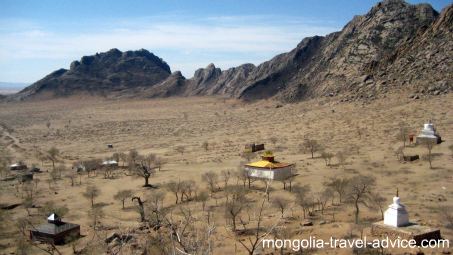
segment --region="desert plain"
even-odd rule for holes
[[[249,247],[254,238],[257,215],[262,207],[261,234],[267,232],[269,238],[281,237],[302,239],[311,236],[321,239],[335,238],[355,238],[365,235],[370,236],[370,224],[382,220],[379,205],[385,210],[392,200],[397,188],[402,202],[406,207],[411,221],[440,229],[443,238],[451,240],[453,236],[453,150],[453,95],[449,94],[413,100],[399,92],[374,101],[339,102],[338,98],[320,98],[292,104],[284,104],[271,100],[251,102],[213,97],[198,97],[133,100],[126,99],[114,100],[92,97],[76,97],[39,101],[0,104],[0,147],[9,154],[11,163],[21,161],[40,168],[42,172],[34,174],[31,191],[24,186],[29,185],[11,179],[0,182],[2,206],[18,204],[15,208],[2,210],[0,241],[0,254],[20,253],[21,249],[28,254],[154,254],[166,254],[155,242],[158,230],[143,228],[136,202],[127,197],[124,210],[120,201],[113,196],[120,190],[126,189],[150,204],[154,193],[164,193],[162,208],[166,208],[166,217],[181,223],[185,213],[190,212],[192,230],[201,235],[207,229],[211,231],[209,237],[194,237],[193,233],[187,234],[187,239],[199,240],[187,246],[210,246],[203,251],[189,254],[206,254],[207,249],[212,254],[250,254],[241,242]],[[45,223],[46,217],[40,209],[49,200],[56,206],[65,208],[63,220],[81,225],[82,237],[63,245],[56,245],[56,251],[41,243],[29,247],[21,241],[24,237],[17,223],[24,219],[35,224]],[[253,142],[265,144],[266,149],[273,152],[277,160],[296,164],[292,192],[279,181],[266,182],[252,181],[250,189],[238,174],[246,161],[258,160],[261,151],[244,157],[244,145]],[[96,173],[75,175],[74,162],[94,159],[107,160],[115,153],[127,154],[134,149],[142,156],[152,154],[160,159],[161,169],[154,172],[149,180],[152,187],[143,187],[144,179],[127,170],[127,163],[120,160],[118,168],[107,178],[100,169]],[[320,200],[326,183],[333,178],[350,178],[359,175],[374,177],[373,192],[381,195],[383,202],[360,204],[359,225],[354,222],[354,206],[345,199],[340,203],[336,193],[330,195],[322,211],[316,201]],[[444,141],[432,148],[432,168],[427,161],[428,150],[424,146],[407,143],[403,153],[421,155],[419,160],[408,162],[400,161],[395,152],[404,144],[398,137],[401,123],[407,123],[408,133],[417,134],[428,120],[432,121]],[[231,174],[227,185],[245,186],[245,205],[239,214],[236,232],[225,208],[228,197],[223,176],[226,171]],[[175,196],[166,186],[171,181],[191,181],[191,198],[175,205]],[[422,252],[426,254],[450,254],[453,248],[417,249],[386,249],[373,254],[398,254]],[[352,249],[325,248],[296,251],[284,249],[282,254],[353,254]],[[307,184],[311,189],[305,194],[314,202],[305,219],[294,190]],[[103,211],[94,227],[91,201],[83,195],[88,186],[95,186],[99,191],[93,205]],[[133,235],[135,240],[113,247],[104,241],[113,232]],[[59,149],[56,164],[63,171],[58,178],[52,175],[52,162],[42,157],[52,148]],[[212,192],[202,174],[217,173],[216,189]],[[304,144],[304,139],[313,139],[319,145],[313,157]],[[280,254],[280,250],[262,249],[259,244],[254,254]],[[283,198],[288,201],[282,216],[274,198]],[[322,152],[332,154],[329,166],[321,156]],[[32,206],[26,206],[24,201],[32,192]],[[210,194],[203,202],[196,196],[202,193]],[[14,171],[4,171],[2,178],[15,175]]]

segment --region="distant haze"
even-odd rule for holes
[[[30,84],[27,83],[7,82],[6,82],[0,82],[0,94],[12,94],[18,92]]]

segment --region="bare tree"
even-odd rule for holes
[[[51,147],[47,152],[47,157],[52,163],[53,170],[55,170],[55,163],[57,162],[60,151],[55,147]]]
[[[156,157],[155,162],[154,160],[155,165],[158,169],[158,171],[161,171],[161,169],[167,162],[166,160],[160,157]]]
[[[207,183],[209,189],[212,197],[213,193],[215,193],[218,189],[218,178],[219,180],[218,174],[212,171],[211,171],[204,173],[202,176],[202,180]]]
[[[205,211],[206,202],[209,200],[209,194],[207,192],[203,191],[201,192],[197,195],[197,201],[201,202],[202,204],[202,210]]]
[[[349,184],[348,189],[349,187],[348,196],[348,201],[354,205],[355,209],[355,223],[358,225],[359,221],[360,203],[368,207],[368,203],[370,195],[375,184],[375,178],[371,176],[358,175],[351,178]]]
[[[231,178],[232,174],[233,173],[229,170],[222,170],[221,172],[221,176],[224,183],[224,190],[228,185],[229,179]]]
[[[343,151],[338,151],[336,154],[336,156],[338,160],[339,165],[343,167],[344,169],[347,159],[348,155],[347,152]]]
[[[321,157],[324,159],[326,166],[331,166],[331,159],[332,159],[334,155],[332,153],[324,151],[321,152]]]
[[[163,220],[166,212],[164,209],[163,205],[163,201],[165,197],[165,193],[161,191],[156,191],[158,192],[153,192],[149,197],[147,201],[147,209],[149,217],[149,220],[151,224],[154,228],[160,227]]]
[[[245,233],[251,233],[253,234],[245,238],[238,237],[238,233],[234,232],[236,241],[240,243],[243,248],[246,249],[247,253],[250,255],[256,254],[256,252],[262,240],[272,232],[279,225],[280,219],[274,224],[269,226],[265,226],[263,222],[265,209],[266,209],[266,198],[264,197],[261,202],[258,208],[258,212],[254,214],[255,216],[253,220],[253,226],[250,226],[252,222],[246,223],[244,221],[241,217],[239,217],[240,221]],[[269,188],[269,186],[266,187]]]
[[[408,138],[409,129],[407,123],[403,122],[400,122],[398,126],[399,130],[398,131],[397,137],[399,141],[403,142],[403,147],[406,147],[406,142]]]
[[[152,154],[147,155],[149,156],[143,157],[138,157],[140,160],[140,165],[136,164],[132,166],[128,166],[133,169],[131,169],[133,174],[135,174],[135,175],[143,178],[145,183],[144,183],[143,187],[153,187],[149,182],[149,178],[156,173],[155,172],[156,167],[152,165],[156,155]]]
[[[92,207],[88,212],[88,216],[91,218],[92,222],[92,227],[94,231],[96,231],[101,219],[105,217],[105,215],[102,209],[102,207]]]
[[[325,187],[322,191],[317,194],[316,199],[321,210],[321,214],[324,214],[324,211],[327,205],[327,202],[331,199],[332,199],[334,192],[330,187]]]
[[[122,163],[123,168],[125,164],[128,160],[129,159],[128,154],[121,152],[119,154],[118,152],[118,157],[121,162],[122,162]]]
[[[247,173],[242,167],[238,167],[234,174],[236,178],[236,182],[238,185],[241,181],[244,187],[246,186],[247,178]]]
[[[229,219],[231,220],[233,228],[233,232],[236,232],[237,226],[237,218],[244,208],[244,205],[242,201],[232,200],[225,204],[225,216]]]
[[[137,200],[138,206],[138,210],[140,214],[140,216],[141,222],[145,222],[146,221],[144,205],[144,201],[142,201],[140,197],[136,196],[132,197],[131,201]]]
[[[138,160],[139,155],[138,151],[135,149],[131,149],[128,154],[128,160],[134,162],[132,163],[137,163],[137,158]]]
[[[436,144],[436,140],[432,139],[426,139],[422,140],[422,143],[426,148],[428,152],[427,157],[428,163],[429,161],[430,169],[432,169],[432,150],[435,144]]]
[[[66,173],[66,178],[70,179],[71,183],[71,186],[74,186],[75,181],[76,177],[76,173],[73,171]]]
[[[376,192],[371,192],[370,195],[370,199],[371,201],[374,205],[376,207],[380,210],[381,216],[381,220],[384,220],[384,212],[385,204],[384,204],[386,200],[380,193]]]
[[[176,202],[174,203],[178,204],[179,198],[179,196],[178,195],[181,190],[181,181],[178,180],[177,182],[175,181],[171,181],[166,184],[166,188],[175,195],[176,199]]]
[[[310,208],[313,204],[313,200],[310,194],[311,187],[309,185],[305,185],[303,186],[297,186],[293,189],[295,190],[296,202],[302,209],[304,219],[306,218],[307,212],[309,215],[310,211]]]
[[[330,181],[325,182],[324,185],[331,188],[332,190],[338,194],[339,203],[342,203],[342,199],[347,191],[348,184],[350,180],[348,178],[344,177],[343,178],[339,177],[333,177],[328,180]]]
[[[114,199],[119,200],[122,202],[122,209],[126,208],[125,207],[125,200],[131,197],[132,195],[132,190],[126,189],[124,190],[120,190],[114,195]]]
[[[89,187],[88,185],[83,195],[84,197],[88,199],[90,199],[91,203],[91,207],[94,207],[94,202],[95,198],[99,196],[101,192],[96,186],[94,186],[90,185]]]
[[[272,199],[272,205],[277,208],[281,212],[281,216],[282,218],[284,217],[284,213],[287,208],[288,208],[291,203],[291,201],[282,196],[277,196]]]
[[[305,137],[303,144],[301,145],[311,153],[311,158],[314,158],[314,153],[320,150],[321,148],[320,144],[315,140],[314,139],[306,138]]]
[[[191,201],[192,200],[194,195],[196,196],[196,192],[198,188],[194,180],[185,180],[180,182],[181,200],[181,202],[187,201]],[[185,196],[185,200],[184,198]]]

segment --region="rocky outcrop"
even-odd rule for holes
[[[170,67],[163,60],[146,50],[130,51],[122,52],[116,49],[113,49],[107,52],[82,57],[80,61],[75,61],[71,63],[69,70],[64,69],[60,69],[52,73],[18,93],[14,96],[21,99],[25,98],[42,96],[46,97],[65,96],[83,93],[98,95],[117,94],[121,91],[128,93],[128,90],[145,86],[152,86],[165,80],[170,74]]]

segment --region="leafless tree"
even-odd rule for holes
[[[163,220],[166,212],[164,207],[163,205],[163,201],[165,197],[165,193],[161,191],[157,191],[150,194],[147,201],[146,206],[147,204],[147,210],[149,215],[148,219],[151,224],[154,228],[160,227]]]
[[[398,126],[398,132],[397,137],[399,141],[403,142],[403,147],[406,147],[406,142],[408,138],[409,128],[406,122],[400,122]]]
[[[138,206],[138,210],[140,214],[140,218],[141,222],[145,222],[146,220],[145,214],[144,201],[142,201],[140,197],[136,196],[135,196],[131,199],[132,201],[137,200]]]
[[[302,186],[297,186],[293,189],[295,190],[296,203],[302,208],[304,220],[306,218],[307,212],[309,215],[310,211],[310,207],[313,206],[313,200],[310,194],[311,187],[309,185],[306,185]]]
[[[123,168],[125,164],[128,160],[128,154],[121,152],[119,154],[118,152],[118,157],[121,162],[122,162],[122,163]],[[119,164],[119,161],[118,162]]]
[[[57,162],[60,151],[55,147],[51,147],[47,152],[47,157],[52,163],[53,170],[55,170],[55,163]]]
[[[73,171],[69,171],[71,172],[66,173],[65,177],[66,175],[66,179],[67,177],[71,182],[71,186],[74,186],[75,181],[76,177],[76,173]]]
[[[225,214],[226,218],[231,220],[233,229],[233,232],[236,232],[237,224],[237,220],[238,216],[242,211],[244,209],[244,205],[243,201],[240,201],[232,199],[230,201],[225,204]]]
[[[125,200],[131,197],[132,195],[132,190],[126,189],[124,190],[120,190],[114,195],[114,199],[119,200],[122,202],[122,209],[126,208],[125,207]]]
[[[175,195],[176,199],[176,202],[174,203],[178,204],[179,198],[179,193],[181,190],[181,181],[177,180],[179,181],[171,181],[166,184],[166,188]]]
[[[429,161],[430,169],[432,169],[432,150],[435,144],[436,144],[436,140],[432,139],[426,139],[422,140],[422,143],[426,148],[428,152],[427,157],[428,163]]]
[[[207,183],[209,189],[212,197],[213,193],[215,193],[218,189],[218,182],[219,178],[218,174],[212,171],[211,171],[204,173],[202,176],[202,180]]]
[[[302,146],[311,153],[311,158],[314,158],[314,153],[320,150],[321,148],[320,144],[315,140],[314,139],[306,138],[305,138],[303,143]]]
[[[334,155],[332,153],[324,151],[321,152],[321,157],[324,159],[326,166],[330,166],[331,164],[331,159],[332,159]]]
[[[224,183],[224,190],[228,185],[228,183],[232,175],[232,171],[228,170],[222,170],[221,172],[221,176]]]
[[[181,200],[181,202],[187,201],[191,201],[196,194],[196,192],[198,188],[194,180],[185,180],[180,182]],[[184,198],[185,196],[185,200]]]
[[[330,187],[325,187],[321,192],[317,193],[316,198],[318,204],[321,210],[321,214],[324,214],[324,211],[327,205],[327,202],[331,199],[332,199],[334,192]]]
[[[236,178],[236,182],[238,185],[241,181],[244,187],[246,186],[247,178],[247,174],[245,170],[241,167],[238,167],[234,174]]]
[[[287,208],[288,208],[291,203],[292,202],[288,199],[282,196],[277,196],[272,199],[272,205],[277,208],[281,212],[281,216],[282,218],[284,217],[284,213]]]
[[[357,225],[359,221],[360,203],[368,207],[368,203],[370,195],[375,185],[375,178],[371,176],[358,175],[351,178],[348,187],[348,201],[354,205],[355,209],[355,222]]]
[[[90,185],[89,187],[88,185],[83,195],[84,197],[88,199],[90,199],[91,203],[91,207],[94,207],[94,204],[95,198],[99,196],[101,192],[96,186]]]
[[[210,196],[207,192],[204,191],[200,192],[197,196],[197,201],[201,202],[202,204],[202,210],[205,211],[206,204],[209,199],[209,195]]]
[[[325,182],[324,185],[331,188],[332,190],[338,194],[339,203],[342,203],[342,199],[346,193],[347,191],[348,184],[350,180],[348,178],[344,177],[333,177],[328,180],[330,181]]]
[[[385,203],[386,199],[380,193],[376,192],[371,192],[370,195],[370,199],[374,206],[378,208],[380,210],[381,216],[381,220],[384,220],[384,213]]]
[[[257,248],[258,250],[259,245],[264,238],[274,231],[274,229],[280,224],[280,219],[273,224],[269,226],[265,226],[263,220],[265,216],[264,213],[266,209],[266,198],[264,197],[259,205],[257,213],[253,213],[256,215],[252,221],[247,223],[240,217],[241,224],[244,229],[244,233],[253,233],[246,238],[239,237],[237,233],[233,232],[236,239],[247,252],[250,255],[256,254]],[[269,188],[269,185],[266,187]]]
[[[204,222],[200,219],[194,216],[191,209],[179,206],[180,217],[175,221],[173,213],[166,214],[170,216],[165,217],[166,226],[168,226],[171,248],[171,254],[213,254],[213,248],[214,246],[212,238],[213,233],[216,228],[215,224]]]
[[[161,171],[162,167],[168,162],[166,160],[160,157],[156,157],[155,162],[154,160],[155,165],[158,169],[158,171]]]
[[[347,160],[348,154],[347,152],[343,151],[338,151],[336,154],[336,156],[338,160],[339,165],[343,167],[344,169]]]
[[[93,207],[88,211],[88,215],[91,219],[92,223],[92,227],[95,232],[97,229],[98,224],[99,224],[101,219],[105,217],[105,215],[103,211],[102,207]]]
[[[155,155],[153,154],[149,154],[148,156],[142,157],[140,156],[136,159],[140,161],[140,165],[136,164],[132,166],[128,166],[131,168],[131,172],[135,175],[143,178],[145,183],[144,183],[143,187],[153,187],[149,182],[149,178],[155,174],[155,170],[156,168],[157,167],[153,166]]]

